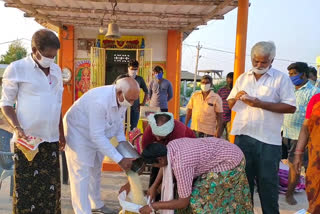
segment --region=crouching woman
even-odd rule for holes
[[[176,213],[183,213],[182,210],[186,213],[244,213],[248,214],[253,213],[253,209],[252,204],[249,187],[245,172],[245,161],[243,153],[237,146],[222,139],[214,138],[200,138],[196,139],[186,138],[182,138],[170,142],[167,146],[158,143],[154,143],[147,146],[143,152],[142,156],[146,163],[152,164],[155,167],[159,167],[160,171],[154,183],[148,191],[149,196],[153,199],[161,183],[161,201],[157,202],[153,202],[141,208],[139,213],[148,214],[156,210],[160,210],[160,213],[171,214],[176,210]],[[174,179],[175,177],[177,187],[178,199],[174,199]]]

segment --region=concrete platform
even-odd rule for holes
[[[106,205],[113,209],[116,212],[120,211],[120,207],[117,199],[118,191],[121,186],[126,183],[126,177],[124,173],[120,172],[103,172],[102,185],[102,198]],[[280,195],[280,199],[279,202],[281,211],[279,212],[282,214],[292,214],[301,209],[307,209],[308,205],[306,197],[305,192],[295,194],[298,201],[298,205],[292,206],[288,205],[285,201],[283,195]],[[0,214],[8,214],[12,212],[12,200],[9,196],[10,179],[8,177],[2,185],[0,192]],[[71,203],[70,194],[70,189],[68,185],[62,185],[62,199],[61,197],[62,205],[62,214],[73,214]],[[260,205],[257,194],[255,194],[255,214],[262,214],[261,210]],[[142,176],[143,186],[147,187],[148,176]]]

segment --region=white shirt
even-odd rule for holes
[[[281,128],[284,115],[281,113],[277,113],[259,108],[252,107],[243,103],[242,101],[237,101],[233,109],[236,113],[236,116],[233,122],[231,134],[236,135],[247,135],[260,141],[268,144],[277,145],[281,145]],[[227,100],[235,98],[238,92],[244,90],[250,96],[255,97],[262,101],[277,103],[284,103],[295,107],[295,98],[294,87],[288,75],[275,69],[271,68],[257,81],[252,71],[244,73],[238,78]]]
[[[116,99],[116,90],[114,85],[109,86],[104,86],[91,89],[78,99],[68,111],[64,119],[66,127],[65,135],[66,135],[67,144],[71,149],[70,151],[75,159],[85,164],[92,166],[94,162],[95,152],[98,151],[109,157],[117,163],[120,162],[123,157],[110,142],[111,137],[117,137],[118,142],[126,140],[124,133],[124,127],[123,122],[125,118],[126,107],[118,107]]]
[[[59,126],[61,109],[63,86],[61,71],[58,65],[54,64],[50,65],[50,70],[51,86],[49,83],[46,75],[38,66],[31,56],[26,57],[10,64],[6,69],[3,76],[2,93],[0,104],[1,107],[6,106],[13,106],[16,102],[16,112],[19,123],[27,135],[39,137],[48,142],[55,142],[59,141]]]

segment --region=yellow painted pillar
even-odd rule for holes
[[[234,78],[233,83],[234,85],[237,79],[241,74],[245,72],[246,49],[247,32],[248,16],[249,0],[239,0],[238,3],[238,12],[237,21],[236,42],[235,52],[234,73]],[[232,123],[234,119],[236,113],[232,111],[231,126],[232,129]],[[234,142],[235,136],[230,136],[230,140],[233,144]]]

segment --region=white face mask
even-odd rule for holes
[[[49,58],[42,56],[40,52],[38,50],[38,52],[41,57],[41,58],[39,61],[37,58],[38,63],[42,66],[41,67],[45,68],[49,68],[51,65],[52,64],[54,63],[55,58]]]
[[[128,69],[128,75],[131,77],[135,78],[137,74],[137,70],[134,70]]]
[[[132,106],[132,104],[126,100],[126,99],[123,93],[122,94],[122,95],[124,99],[122,102],[121,102],[118,97],[118,100],[119,104],[124,107],[128,107],[127,108]]]
[[[211,86],[211,84],[201,84],[201,86],[200,86],[202,91],[205,92],[209,91]]]
[[[252,70],[254,73],[262,75],[260,74],[262,74],[266,73],[269,69],[270,68],[259,69],[255,67],[253,67]]]

